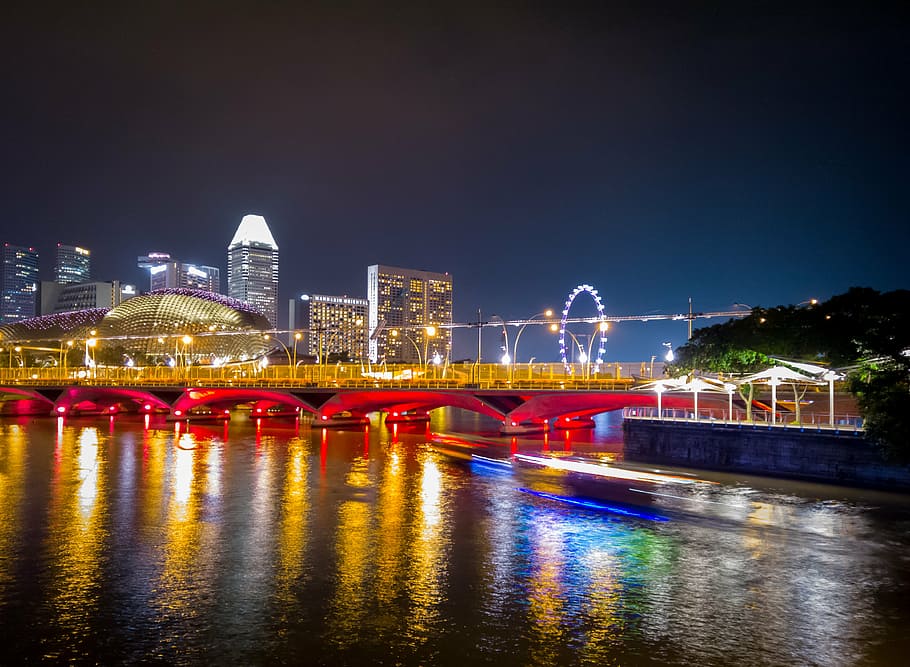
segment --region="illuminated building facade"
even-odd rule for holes
[[[129,298],[136,296],[137,292],[135,285],[121,283],[120,281],[97,281],[63,285],[55,282],[41,281],[41,315],[61,313],[94,308],[113,308]]]
[[[362,360],[366,358],[368,305],[367,299],[344,296],[334,296],[314,294],[304,294],[289,303],[289,346],[297,342],[298,353],[314,357],[318,360],[325,358],[343,360]],[[296,332],[302,336],[299,341],[294,338]]]
[[[168,253],[152,252],[147,255],[138,258],[138,267],[149,270],[151,291],[166,289],[190,289],[221,293],[220,268],[182,262],[172,258]]]
[[[56,249],[55,282],[62,285],[74,284],[87,282],[91,281],[91,254],[89,250],[76,246],[58,243]]]
[[[273,326],[277,326],[278,308],[278,247],[264,218],[258,215],[245,215],[228,247],[228,295],[250,305],[265,315]]]
[[[435,358],[446,359],[451,351],[451,329],[453,306],[453,282],[450,273],[438,273],[380,265],[368,266],[367,286],[369,340],[369,359],[375,363],[384,360],[408,363],[427,362]],[[428,335],[427,327],[435,327],[435,335]]]
[[[2,270],[0,270],[0,323],[11,323],[35,317],[37,310],[37,302],[39,279],[37,249],[4,243],[2,249]]]

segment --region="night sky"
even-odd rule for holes
[[[691,296],[696,311],[729,310],[735,302],[769,306],[831,296],[858,284],[884,291],[908,287],[908,23],[887,4],[855,3],[849,9],[792,2],[525,4],[424,3],[424,7],[378,3],[191,2],[27,3],[3,10],[0,28],[2,81],[3,219],[0,241],[36,246],[42,254],[42,277],[50,280],[56,242],[75,243],[92,249],[94,278],[148,284],[135,259],[153,249],[226,270],[226,247],[244,213],[264,214],[281,249],[281,314],[289,297],[305,292],[366,296],[366,265],[380,263],[454,274],[456,322],[489,315],[520,319],[561,304],[577,283],[591,283],[601,292],[608,314],[684,312]],[[610,332],[608,358],[639,361],[661,352],[661,341],[685,342],[685,324],[620,325]],[[524,333],[519,357],[557,358],[556,340],[539,331]],[[455,357],[474,355],[475,340],[470,332],[457,334]],[[577,301],[572,315],[593,315],[590,302]]]

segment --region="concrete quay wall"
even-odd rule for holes
[[[754,474],[803,480],[910,492],[910,466],[899,466],[887,463],[877,449],[859,433],[806,430],[795,428],[770,428],[766,426],[745,424],[737,425],[632,419],[626,419],[623,425],[625,458],[631,461]]]

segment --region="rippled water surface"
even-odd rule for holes
[[[430,426],[326,431],[290,421],[255,422],[236,414],[230,423],[185,426],[118,417],[111,420],[0,420],[0,620],[5,638],[0,662],[223,664],[551,665],[556,664],[851,665],[906,664],[910,614],[910,499],[903,496],[766,480],[711,476],[703,483],[614,496],[612,487],[582,490],[596,507],[577,506],[530,492],[577,498],[582,491],[560,473],[545,473],[462,462],[427,446],[429,430],[493,435],[492,424],[477,416],[441,411]],[[618,415],[598,416],[596,430],[505,440],[485,453],[506,458],[512,450],[622,454]]]

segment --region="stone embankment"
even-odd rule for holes
[[[687,423],[680,421],[633,419],[624,420],[624,458],[632,461],[799,479],[811,481],[910,492],[910,467],[891,464],[884,460],[877,448],[864,438],[862,432],[785,428],[746,424]]]

